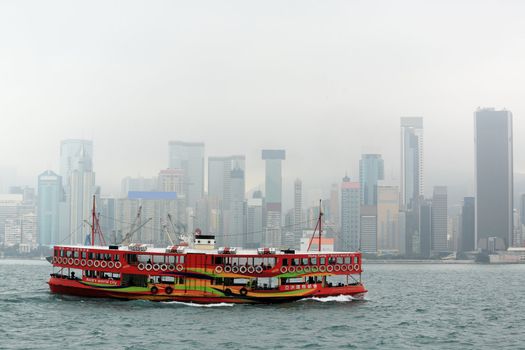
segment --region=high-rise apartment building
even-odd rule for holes
[[[59,220],[60,213],[60,203],[64,201],[64,196],[61,177],[52,171],[48,170],[38,176],[38,228],[40,245],[51,246],[60,243],[60,225],[59,227],[60,219]]]
[[[245,247],[253,249],[261,247],[264,243],[263,218],[263,198],[250,198],[247,202],[247,219],[246,238]]]
[[[489,241],[493,242],[491,246],[498,250],[503,250],[512,245],[513,225],[513,158],[512,115],[510,111],[504,110],[496,110],[492,108],[486,108],[475,111],[475,155],[476,201],[475,205],[476,219],[476,248],[489,249]]]
[[[265,193],[266,215],[266,233],[265,237],[267,245],[277,247],[281,246],[282,204],[282,162],[285,158],[285,150],[262,150],[262,159],[265,160]]]
[[[339,250],[346,251],[356,251],[360,249],[360,186],[358,182],[351,182],[349,177],[345,176],[341,185],[341,233],[339,241],[337,245]]]
[[[91,140],[77,139],[62,140],[60,146],[60,175],[62,179],[62,185],[67,189],[72,172],[80,167],[81,167],[86,171],[92,171],[93,153],[93,143]],[[78,158],[82,156],[82,160]]]
[[[169,141],[169,168],[176,169],[180,169],[183,171],[185,181],[183,194],[186,198],[188,207],[195,208],[197,201],[203,197],[204,191],[204,143],[175,141]]]
[[[431,246],[433,252],[445,252],[449,250],[447,241],[448,225],[448,207],[447,186],[435,186],[433,190],[432,207],[432,241]]]
[[[361,206],[360,211],[360,248],[363,253],[372,254],[377,254],[377,206]]]
[[[421,200],[418,207],[419,209],[419,233],[420,231],[419,240],[420,244],[419,251],[419,255],[422,257],[427,258],[431,257],[432,253],[432,200]],[[418,254],[415,251],[414,254]]]
[[[361,205],[368,206],[375,206],[377,203],[377,186],[379,181],[384,179],[384,164],[383,160],[379,154],[363,154],[360,163],[360,169],[361,201]]]

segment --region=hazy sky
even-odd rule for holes
[[[424,116],[425,132],[425,165],[427,192],[436,184],[464,187],[467,195],[473,191],[473,113],[479,105],[510,109],[514,115],[515,171],[525,171],[524,134],[525,96],[525,1],[304,1],[88,1],[0,1],[0,71],[1,169],[16,169],[20,183],[33,185],[38,174],[48,168],[58,170],[59,141],[66,138],[92,138],[95,147],[94,168],[104,193],[118,193],[121,178],[130,175],[152,176],[167,165],[167,144],[170,139],[205,142],[207,155],[246,154],[247,189],[262,183],[264,176],[260,148],[286,148],[287,154],[284,170],[287,183],[300,175],[306,187],[328,189],[331,182],[340,181],[346,170],[352,178],[358,175],[358,159],[364,151],[384,154],[387,177],[397,179],[399,168],[399,116]]]

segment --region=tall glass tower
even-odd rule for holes
[[[378,181],[384,179],[384,162],[380,154],[363,154],[360,163],[360,174],[361,196],[361,205],[369,206],[373,206],[377,205],[377,189]]]
[[[492,250],[503,250],[512,245],[513,223],[513,153],[512,130],[512,112],[505,110],[496,110],[492,108],[486,108],[475,111],[475,147],[476,201],[475,205],[476,227],[476,248]]]

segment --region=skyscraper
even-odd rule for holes
[[[431,256],[432,252],[432,202],[429,200],[421,200],[418,207],[419,209],[419,239],[420,245],[419,250],[419,254],[421,257],[428,258]],[[418,252],[414,250],[413,254],[417,254]]]
[[[461,212],[461,228],[458,251],[462,252],[473,251],[475,250],[475,197],[464,197],[463,204]]]
[[[281,244],[282,207],[282,162],[285,158],[285,150],[262,150],[262,159],[265,160],[265,191],[266,213],[266,243],[270,246],[280,246]]]
[[[435,186],[433,190],[432,207],[432,252],[443,252],[448,251],[447,237],[448,229],[448,211],[447,190],[447,186]]]
[[[417,256],[421,254],[421,239],[419,202],[424,193],[423,162],[423,117],[401,117],[401,171],[400,194],[401,210],[405,211],[404,218],[404,224],[405,232],[403,234],[405,238],[406,248],[405,248],[407,255]]]
[[[247,226],[246,233],[247,233],[245,245],[248,248],[258,248],[262,246],[263,242],[263,202],[262,198],[250,198],[247,202]]]
[[[235,155],[223,157],[208,157],[208,196],[210,204],[217,212],[219,216],[218,230],[216,233],[218,245],[237,246],[242,246],[244,238],[242,236],[244,229],[244,216],[245,174],[245,155]]]
[[[70,244],[80,244],[85,242],[85,238],[89,230],[86,222],[91,222],[93,195],[98,194],[98,189],[95,184],[95,174],[92,170],[91,157],[82,146],[78,154],[75,159],[78,163],[73,165],[74,169],[71,173],[66,192],[68,200],[69,220]]]
[[[188,206],[194,208],[195,208],[197,201],[203,197],[204,191],[204,143],[197,143],[177,141],[169,141],[169,168],[182,170],[185,178],[183,194],[186,196]]]
[[[504,110],[498,111],[492,108],[478,109],[475,113],[475,150],[476,202],[475,206],[476,216],[476,248],[489,249],[489,241],[494,241],[496,249],[503,250],[512,245],[513,223],[513,152],[512,129],[512,115],[510,111]]]
[[[358,182],[351,182],[349,177],[345,176],[341,185],[341,234],[337,249],[344,251],[356,251],[360,249],[359,245],[360,241],[360,187]]]
[[[59,239],[60,235],[59,226],[59,204],[64,200],[64,196],[62,186],[62,178],[51,170],[47,170],[38,176],[38,224],[39,240],[41,245],[49,246],[60,243]]]
[[[414,209],[419,198],[424,192],[423,167],[423,117],[401,117],[401,124],[401,201],[402,209],[407,210]]]
[[[82,166],[85,171],[92,171],[93,153],[93,143],[91,140],[77,139],[62,140],[60,146],[60,174],[63,186],[66,187],[69,183],[71,174],[74,170],[78,170],[78,166]],[[82,162],[80,162],[79,156],[80,156],[82,149]]]
[[[300,243],[300,240],[302,236],[303,224],[302,199],[302,182],[300,179],[296,179],[294,183],[294,198],[293,221],[294,243],[295,246],[299,247]]]
[[[383,160],[379,154],[363,154],[360,163],[360,174],[361,196],[361,205],[369,206],[373,206],[377,204],[377,187],[378,181],[384,179],[384,164]]]
[[[394,252],[398,254],[403,254],[404,248],[400,235],[399,222],[399,186],[392,186],[380,185],[378,187],[377,210],[377,250],[383,252]]]

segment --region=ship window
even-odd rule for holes
[[[177,261],[181,264],[183,264],[185,261],[185,257],[182,255],[180,255],[178,260],[180,261]]]
[[[59,250],[55,249],[54,252],[54,256],[59,256]]]
[[[332,265],[335,264],[336,260],[335,257],[329,257],[328,262],[331,266]]]
[[[175,256],[168,256],[167,259],[169,264],[174,264],[175,262]]]
[[[72,252],[68,250],[67,252],[66,250],[66,257],[70,258],[72,254]]]
[[[275,258],[269,258],[265,259],[266,261],[266,265],[270,265],[268,266],[273,267],[275,266]]]
[[[89,259],[93,259],[94,257],[94,253],[90,252],[88,254]]]
[[[317,265],[317,258],[310,258],[310,264],[313,265]]]
[[[78,251],[74,251],[73,254],[74,256],[72,257],[77,258],[79,257],[79,252]]]
[[[112,259],[112,254],[105,254],[105,260],[108,261]]]
[[[239,259],[239,265],[242,266],[246,266],[248,261],[246,257],[242,257],[240,258]]]
[[[326,258],[325,257],[321,257],[320,260],[320,265],[325,265],[326,263]]]
[[[351,264],[351,257],[345,257],[345,264]]]
[[[343,264],[343,257],[337,257],[337,264]]]
[[[286,258],[282,259],[282,266],[288,266],[288,260],[289,259]]]
[[[178,284],[184,284],[185,282],[183,277],[179,277],[178,280]]]
[[[356,255],[354,258],[354,264],[356,264],[360,261],[358,261],[358,257]]]
[[[215,256],[217,257],[214,257],[215,262],[214,263],[218,265],[223,264],[223,258],[219,256]]]
[[[65,253],[65,251],[64,250],[60,250],[60,257],[64,257]]]
[[[254,258],[254,264],[255,266],[259,266],[263,264],[264,262],[262,258]]]
[[[175,282],[175,278],[172,276],[162,276],[162,282],[169,284],[173,284]]]
[[[115,261],[119,261],[120,260],[120,256],[117,254],[116,253],[113,257],[114,262]]]
[[[300,260],[299,258],[295,258],[293,259],[292,260],[292,266],[298,266],[300,264]]]
[[[151,261],[151,256],[147,255],[137,255],[137,258],[139,262],[144,263],[150,263]]]
[[[308,265],[308,258],[302,258],[302,265]]]
[[[164,256],[160,255],[154,255],[153,258],[153,263],[164,263]]]
[[[239,265],[238,262],[239,259],[237,258],[232,258],[231,261],[232,259],[232,264],[233,266],[237,266]]]
[[[81,255],[82,259],[86,259],[86,254],[87,256],[86,252],[82,251],[84,252],[81,252]]]

